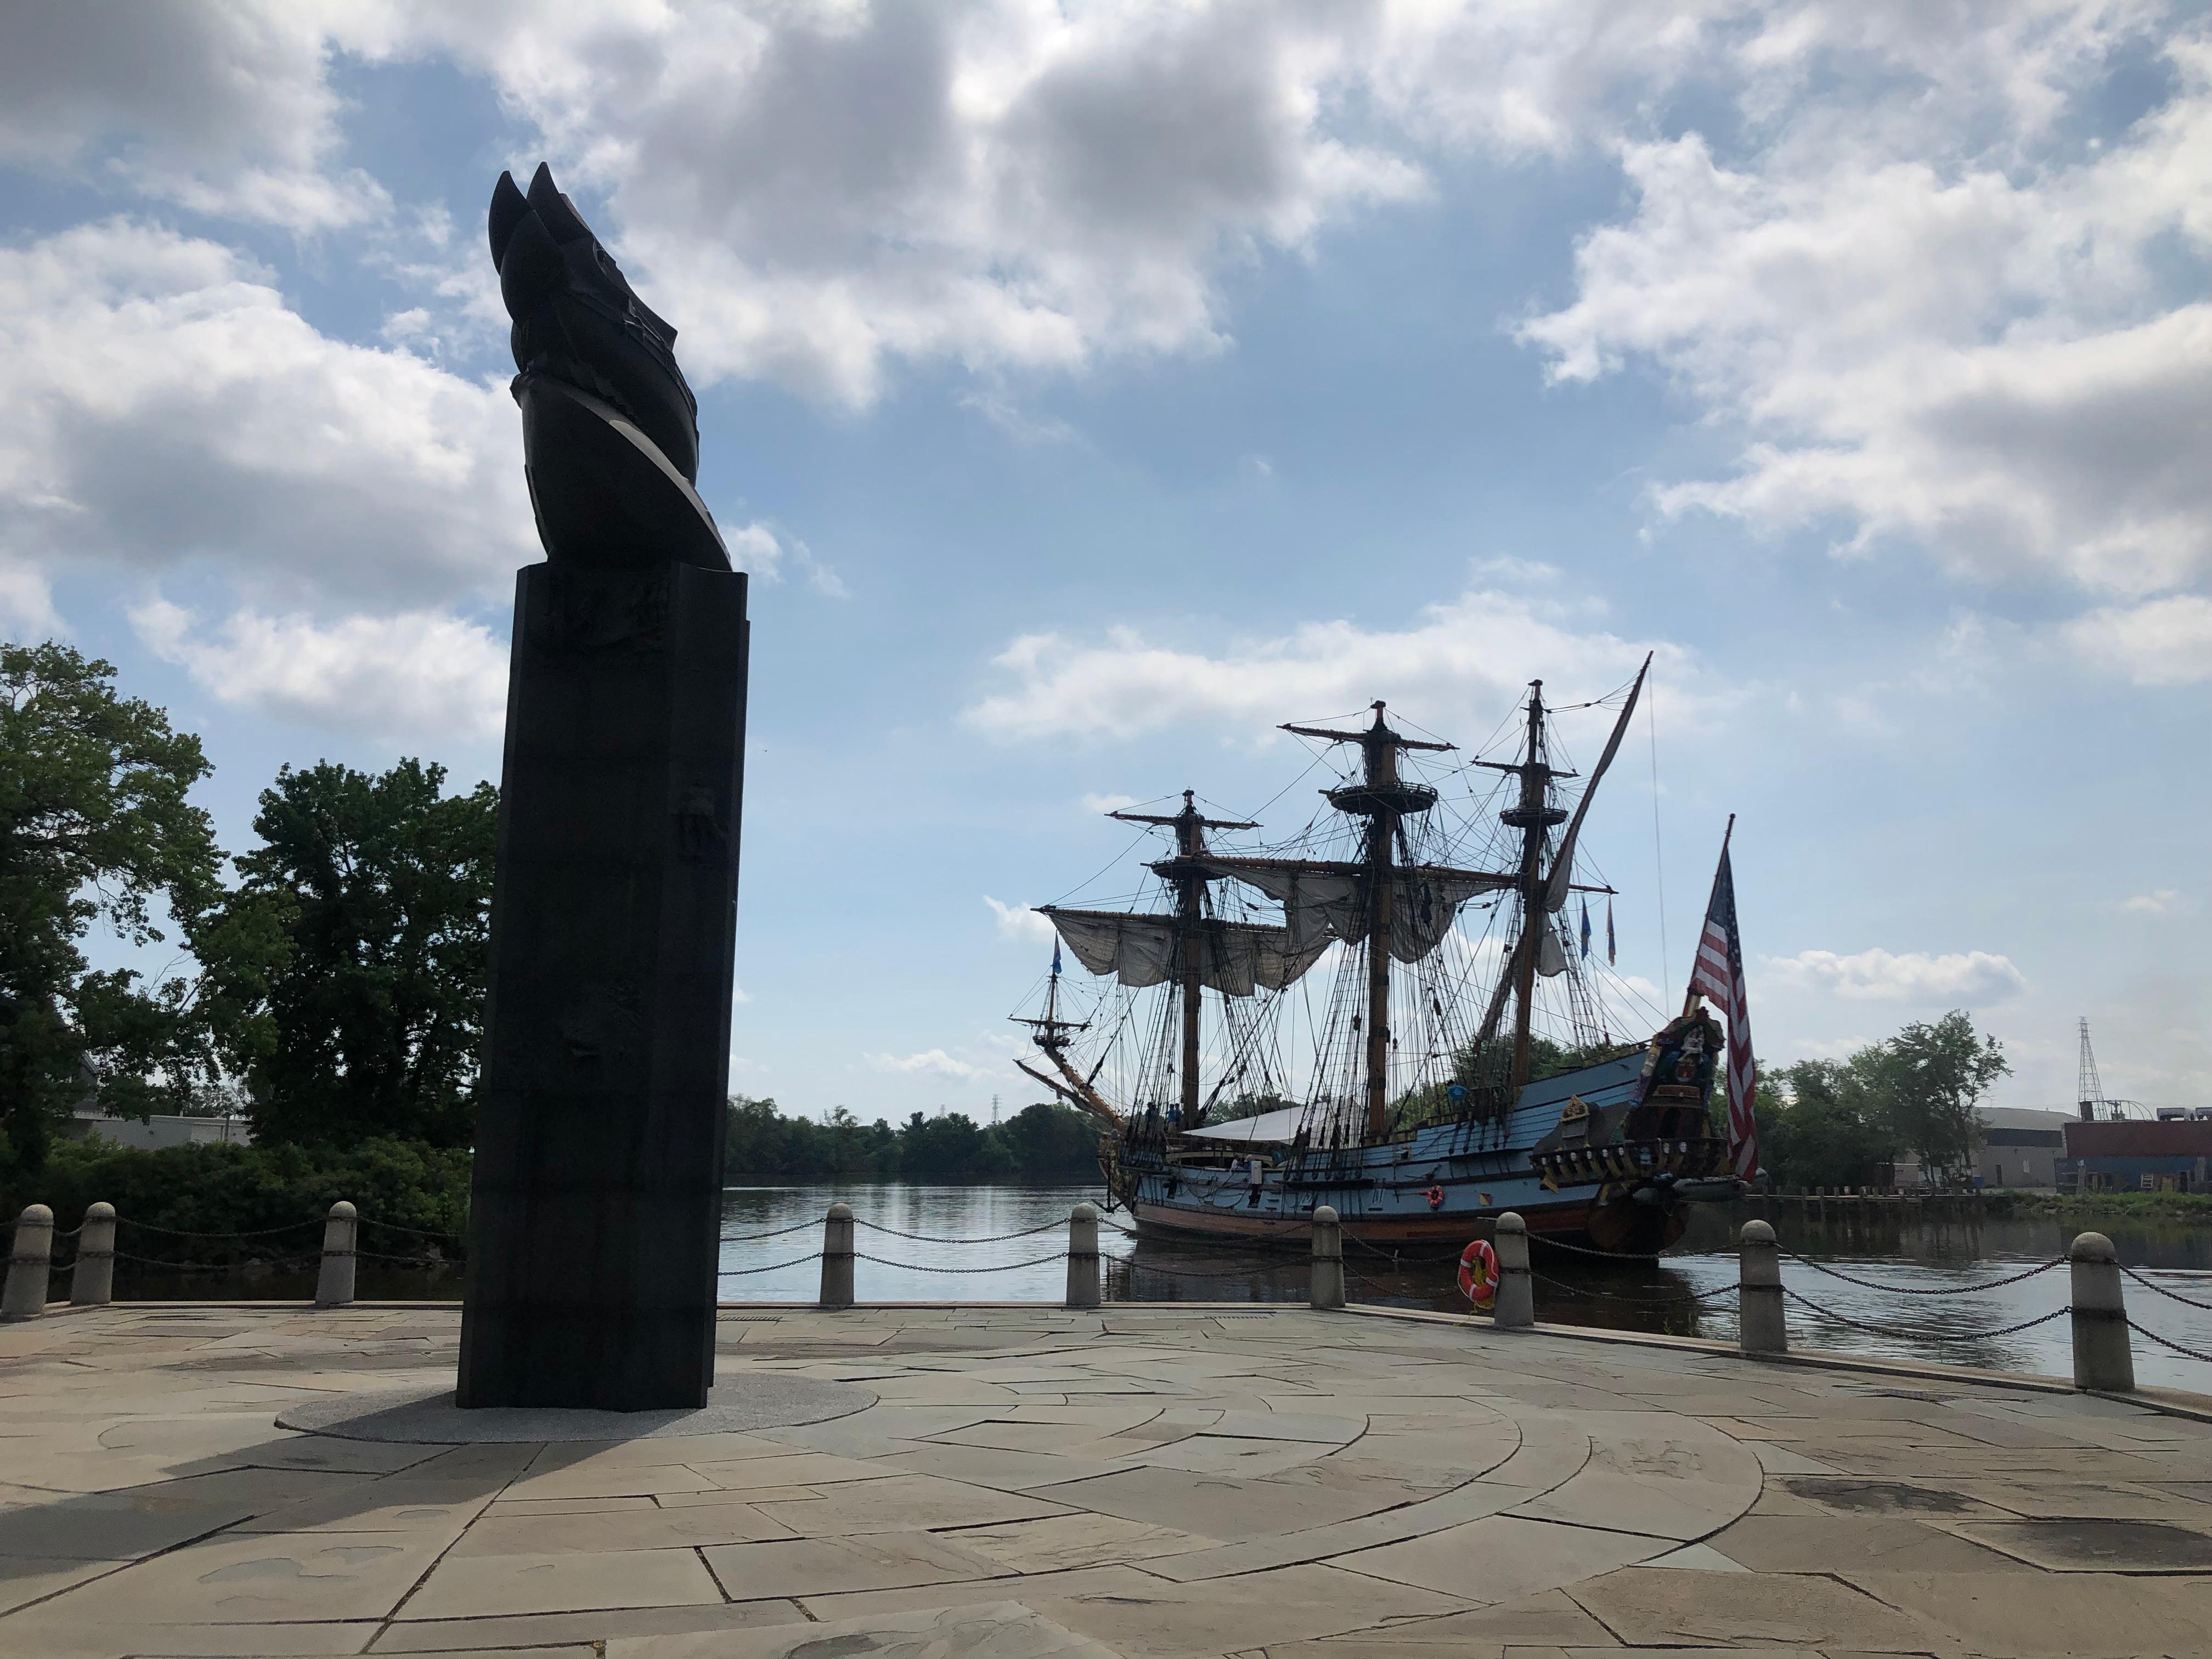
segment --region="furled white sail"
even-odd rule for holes
[[[1282,903],[1289,937],[1316,953],[1333,939],[1354,944],[1364,939],[1369,921],[1365,872],[1354,866],[1331,871],[1288,860],[1213,860],[1212,872],[1244,882]],[[1512,877],[1414,866],[1393,868],[1391,955],[1403,963],[1415,963],[1434,951],[1450,928],[1460,907],[1476,895],[1511,886]]]
[[[1338,939],[1354,941],[1364,937],[1367,908],[1362,878],[1358,873],[1322,872],[1270,860],[1246,860],[1218,864],[1217,872],[1248,884],[1284,905],[1287,934],[1302,946]]]
[[[1043,908],[1081,964],[1096,975],[1115,976],[1125,986],[1144,988],[1163,983],[1176,975],[1179,924],[1174,916]],[[1206,988],[1232,997],[1250,997],[1260,988],[1281,989],[1307,970],[1332,942],[1326,934],[1301,945],[1285,927],[1223,921],[1209,918],[1197,923],[1200,980]]]
[[[1534,925],[1538,927],[1536,971],[1546,978],[1556,976],[1566,971],[1568,964],[1567,956],[1556,927],[1547,921],[1539,920]]]
[[[1652,658],[1649,653],[1636,677],[1602,753],[1577,806],[1556,854],[1545,895],[1544,907],[1547,913],[1556,914],[1563,908],[1571,888],[1575,851],[1581,827],[1600,785],[1617,754],[1638,702]],[[1546,973],[1555,973],[1562,969],[1547,968]]]

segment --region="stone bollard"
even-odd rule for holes
[[[1069,1225],[1066,1305],[1072,1308],[1099,1307],[1102,1301],[1097,1208],[1086,1201],[1073,1207]]]
[[[1496,1224],[1493,1242],[1498,1261],[1499,1277],[1492,1317],[1495,1328],[1528,1328],[1534,1325],[1533,1292],[1525,1221],[1516,1212],[1500,1214]]]
[[[1316,1310],[1341,1310],[1346,1304],[1346,1288],[1341,1235],[1338,1213],[1331,1206],[1318,1206],[1313,1212],[1311,1226],[1311,1261],[1310,1273],[1310,1305]]]
[[[355,1300],[357,1232],[358,1224],[356,1206],[341,1200],[331,1206],[326,1219],[314,1304],[320,1309],[349,1305]]]
[[[854,1304],[854,1267],[855,1231],[853,1212],[848,1204],[834,1202],[826,1213],[819,1306],[828,1310],[849,1310]]]
[[[1783,1354],[1788,1352],[1786,1310],[1779,1267],[1779,1254],[1772,1225],[1765,1220],[1755,1219],[1744,1223],[1739,1236],[1739,1301],[1740,1351],[1746,1355]]]
[[[116,1212],[111,1204],[100,1200],[88,1207],[81,1224],[76,1262],[71,1274],[70,1304],[83,1306],[106,1305],[111,1302],[116,1241]]]
[[[51,1265],[53,1226],[52,1212],[46,1205],[30,1204],[21,1212],[16,1224],[3,1287],[0,1293],[0,1319],[15,1320],[40,1316],[46,1303]]]
[[[2071,1328],[2075,1385],[2077,1389],[2126,1393],[2136,1389],[2131,1347],[2124,1302],[2122,1276],[2112,1241],[2101,1233],[2086,1232],[2076,1237],[2069,1250],[2071,1287]]]

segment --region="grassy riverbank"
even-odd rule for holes
[[[2100,1221],[2123,1224],[2154,1222],[2177,1223],[2212,1227],[2212,1194],[2185,1193],[2102,1193],[2075,1195],[2025,1189],[1984,1190],[1979,1198],[1986,1214],[2011,1218],[2052,1218],[2094,1228]]]

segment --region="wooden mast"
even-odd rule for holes
[[[1508,1098],[1514,1098],[1528,1080],[1531,1066],[1533,995],[1541,945],[1540,929],[1550,926],[1547,902],[1549,875],[1541,866],[1547,831],[1567,819],[1566,811],[1547,805],[1551,780],[1572,774],[1556,771],[1547,763],[1540,679],[1529,684],[1524,757],[1521,763],[1477,763],[1519,775],[1520,791],[1516,805],[1499,814],[1502,822],[1522,832],[1522,846],[1516,887],[1522,901],[1522,927],[1509,969],[1516,1009],[1512,1068]],[[1486,1019],[1485,1039],[1492,1023]]]
[[[1390,874],[1399,813],[1379,805],[1368,819],[1366,860],[1368,873],[1368,975],[1365,1042],[1365,1110],[1368,1139],[1380,1139],[1386,1130],[1388,1066],[1390,1039],[1389,973],[1393,895]],[[1376,702],[1374,725],[1363,743],[1364,780],[1371,790],[1396,783],[1396,752],[1383,720],[1383,703]]]
[[[1108,816],[1124,821],[1175,829],[1176,835],[1176,855],[1150,866],[1173,884],[1176,893],[1177,970],[1181,1025],[1181,1060],[1178,1079],[1180,1124],[1185,1131],[1201,1126],[1206,1109],[1200,1094],[1203,902],[1206,883],[1212,874],[1205,860],[1204,830],[1210,829],[1243,830],[1260,827],[1255,822],[1209,819],[1194,806],[1194,791],[1185,789],[1182,810],[1170,817],[1116,811]]]
[[[1367,818],[1368,825],[1361,868],[1364,878],[1367,903],[1367,993],[1364,1018],[1364,1082],[1366,1134],[1370,1142],[1383,1139],[1388,1130],[1390,944],[1393,921],[1395,848],[1400,821],[1407,814],[1425,811],[1435,804],[1436,792],[1425,785],[1405,783],[1398,775],[1396,756],[1401,750],[1449,750],[1452,744],[1408,738],[1390,729],[1384,718],[1385,703],[1378,699],[1372,706],[1375,719],[1364,732],[1347,732],[1287,724],[1283,730],[1335,742],[1358,741],[1362,746],[1363,764],[1360,781],[1327,792],[1329,800],[1341,811]]]
[[[1548,769],[1542,765],[1542,718],[1541,679],[1531,682],[1528,707],[1526,751],[1520,777],[1521,792],[1516,814],[1523,836],[1520,889],[1522,903],[1524,945],[1517,967],[1516,1023],[1511,1087],[1516,1093],[1528,1082],[1531,1066],[1531,1023],[1534,983],[1539,953],[1537,929],[1550,926],[1544,908],[1540,866],[1545,836],[1546,799]]]

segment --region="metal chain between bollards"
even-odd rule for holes
[[[798,1266],[823,1259],[824,1252],[817,1251],[810,1255],[784,1261],[742,1269],[719,1269],[717,1277],[748,1276]]]
[[[854,1225],[909,1241],[938,1243],[959,1244],[1004,1242],[1059,1230],[1066,1227],[1066,1220],[1057,1218],[1031,1228],[998,1235],[967,1237],[936,1236],[907,1232],[855,1217]]]
[[[1272,1263],[1237,1269],[1212,1271],[1191,1271],[1165,1267],[1151,1263],[1139,1261],[1135,1257],[1102,1255],[1102,1262],[1113,1262],[1125,1267],[1134,1272],[1154,1273],[1173,1279],[1215,1280],[1248,1278],[1255,1272],[1273,1271],[1292,1263]]]
[[[1597,1298],[1651,1306],[1666,1306],[1706,1301],[1736,1293],[1741,1287],[1735,1284],[1726,1284],[1705,1291],[1685,1291],[1650,1297],[1641,1297],[1581,1287],[1553,1279],[1532,1269],[1531,1276],[1536,1282],[1572,1296]]]
[[[170,1237],[210,1240],[238,1240],[270,1237],[324,1224],[322,1217],[269,1229],[240,1232],[198,1232],[163,1227],[137,1220],[126,1215],[119,1214],[115,1218],[118,1226],[131,1226]]]
[[[362,1225],[373,1226],[415,1237],[462,1242],[465,1241],[465,1234],[439,1230],[423,1230],[381,1220],[366,1215],[356,1218]]]
[[[293,1257],[257,1258],[249,1262],[209,1263],[177,1261],[142,1256],[117,1249],[113,1253],[116,1259],[137,1265],[186,1273],[232,1273],[248,1266],[267,1268],[273,1271],[295,1271],[321,1261],[321,1254]]]
[[[1937,1297],[1971,1294],[2018,1283],[2069,1263],[2069,1258],[2062,1256],[2008,1276],[1993,1280],[1960,1286],[1914,1287],[1885,1284],[1853,1276],[1793,1251],[1783,1250],[1791,1259],[1826,1275],[1863,1288],[1909,1296]]]
[[[1785,1285],[1782,1288],[1785,1296],[1828,1319],[1846,1326],[1895,1339],[1913,1341],[1936,1340],[1947,1341],[1983,1340],[2015,1334],[2069,1316],[2074,1310],[2069,1304],[2017,1323],[1983,1331],[1964,1332],[1912,1330],[1877,1325],[1835,1312],[1814,1302]]]
[[[2188,1358],[2208,1364],[2212,1364],[2212,1355],[2186,1346],[2172,1340],[2143,1326],[2130,1318],[2126,1322],[2131,1330],[2149,1339],[2160,1346]]]
[[[2203,1310],[2212,1311],[2212,1303],[2199,1302],[2181,1295],[2162,1285],[2132,1269],[2121,1266],[2120,1272],[2156,1293],[2188,1306]]]
[[[819,1226],[821,1222],[809,1218],[785,1227],[763,1232],[721,1235],[720,1242],[725,1243],[750,1243],[776,1237]]]
[[[853,1253],[854,1259],[920,1272],[945,1274],[966,1274],[1008,1272],[1066,1260],[1069,1253],[1063,1250],[1024,1261],[972,1267],[939,1266],[880,1258],[856,1251]]]
[[[1617,1261],[1649,1261],[1658,1259],[1657,1252],[1638,1254],[1615,1252],[1570,1243],[1563,1240],[1546,1235],[1531,1234],[1532,1240],[1571,1253]]]

